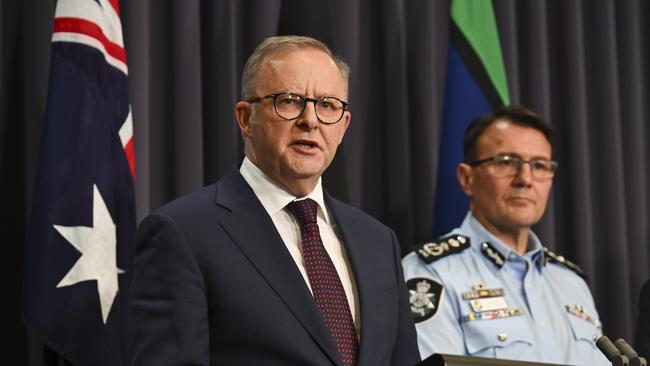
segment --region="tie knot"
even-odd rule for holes
[[[310,223],[315,223],[317,220],[317,203],[313,200],[308,198],[306,199],[297,201],[293,201],[286,206],[290,213],[294,216],[301,226]]]

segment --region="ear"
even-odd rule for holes
[[[338,123],[343,124],[339,139],[339,144],[341,143],[349,125],[351,120],[351,114],[349,111],[345,111],[343,116],[342,119],[344,119]]]
[[[473,168],[469,165],[465,163],[460,163],[457,168],[457,176],[460,186],[463,191],[468,197],[472,197],[473,193]]]
[[[243,101],[239,101],[235,106],[235,114],[237,121],[239,127],[242,133],[246,137],[250,137],[252,133],[252,129],[250,121],[252,112],[252,104]]]

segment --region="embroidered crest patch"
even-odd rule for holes
[[[422,322],[433,317],[439,308],[443,289],[443,285],[432,279],[419,277],[410,279],[407,282],[407,286],[409,290],[410,297],[409,298],[411,310],[415,323]]]

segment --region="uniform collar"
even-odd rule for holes
[[[318,215],[322,217],[327,223],[331,225],[329,215],[324,202],[324,197],[322,187],[322,178],[319,178],[314,190],[304,197],[299,197],[295,196],[279,186],[275,183],[260,169],[251,161],[245,157],[240,168],[240,172],[255,194],[269,215],[273,216],[285,208],[291,202],[297,199],[309,198],[315,201],[318,205]]]
[[[543,247],[540,240],[534,232],[530,231],[528,240],[530,249],[522,256],[513,250],[489,231],[473,216],[471,212],[468,212],[460,228],[460,232],[466,235],[470,234],[472,247],[479,252],[483,252],[481,248],[484,243],[489,243],[492,248],[498,252],[506,263],[508,260],[521,259],[526,256],[534,263],[542,264],[544,255],[543,251]]]

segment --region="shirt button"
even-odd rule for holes
[[[545,327],[545,322],[544,321],[540,321],[540,325],[541,327]]]
[[[508,337],[507,333],[503,332],[502,332],[498,334],[497,337],[499,341],[504,342],[506,341]]]

